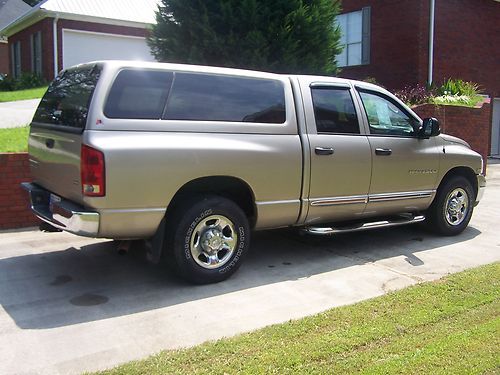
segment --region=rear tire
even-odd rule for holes
[[[184,279],[197,284],[205,284],[219,282],[229,278],[240,266],[244,257],[248,251],[250,242],[250,230],[248,220],[241,208],[229,199],[217,196],[200,196],[180,204],[167,223],[167,261],[177,274]]]
[[[472,216],[475,197],[472,185],[465,177],[459,176],[455,176],[444,182],[439,188],[436,196],[426,215],[426,222],[429,229],[439,234],[447,236],[459,235],[467,226]]]

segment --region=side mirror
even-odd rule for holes
[[[425,118],[423,121],[422,125],[419,130],[419,137],[423,138],[427,138],[439,135],[440,134],[440,130],[439,121],[435,118]]]

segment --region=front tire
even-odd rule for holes
[[[439,188],[436,196],[432,204],[427,213],[427,222],[429,229],[439,234],[447,236],[459,235],[467,226],[472,216],[475,197],[472,185],[467,179],[461,176],[455,176],[444,182]]]
[[[241,208],[229,199],[217,196],[204,196],[187,203],[181,204],[176,210],[170,221],[171,228],[167,232],[167,257],[166,261],[171,263],[175,271],[180,277],[197,284],[205,284],[219,282],[229,278],[240,266],[244,257],[249,250],[250,230],[248,220]]]

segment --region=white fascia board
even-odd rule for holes
[[[85,22],[104,24],[112,25],[117,26],[124,26],[144,29],[149,28],[153,25],[151,24],[124,20],[112,19],[107,18],[76,14],[47,11],[45,11],[48,17],[57,17],[61,20],[71,20]]]

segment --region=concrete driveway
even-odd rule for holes
[[[7,102],[0,103],[0,128],[6,128],[19,127],[23,126],[28,125],[31,121],[41,99],[33,99],[31,100],[23,100],[19,101]]]
[[[66,374],[107,368],[128,360],[137,359],[162,350],[192,345],[320,312],[330,308],[373,297],[423,281],[434,280],[450,273],[500,260],[500,235],[498,229],[500,206],[500,165],[492,165],[488,172],[488,187],[483,201],[476,210],[469,228],[459,236],[450,238],[436,237],[415,226],[341,235],[326,239],[303,237],[284,231],[257,233],[254,238],[250,256],[237,274],[226,282],[208,286],[190,286],[166,274],[162,268],[147,264],[143,253],[134,252],[122,257],[110,241],[85,239],[62,233],[43,233],[32,231],[0,233],[0,374],[23,373]]]

